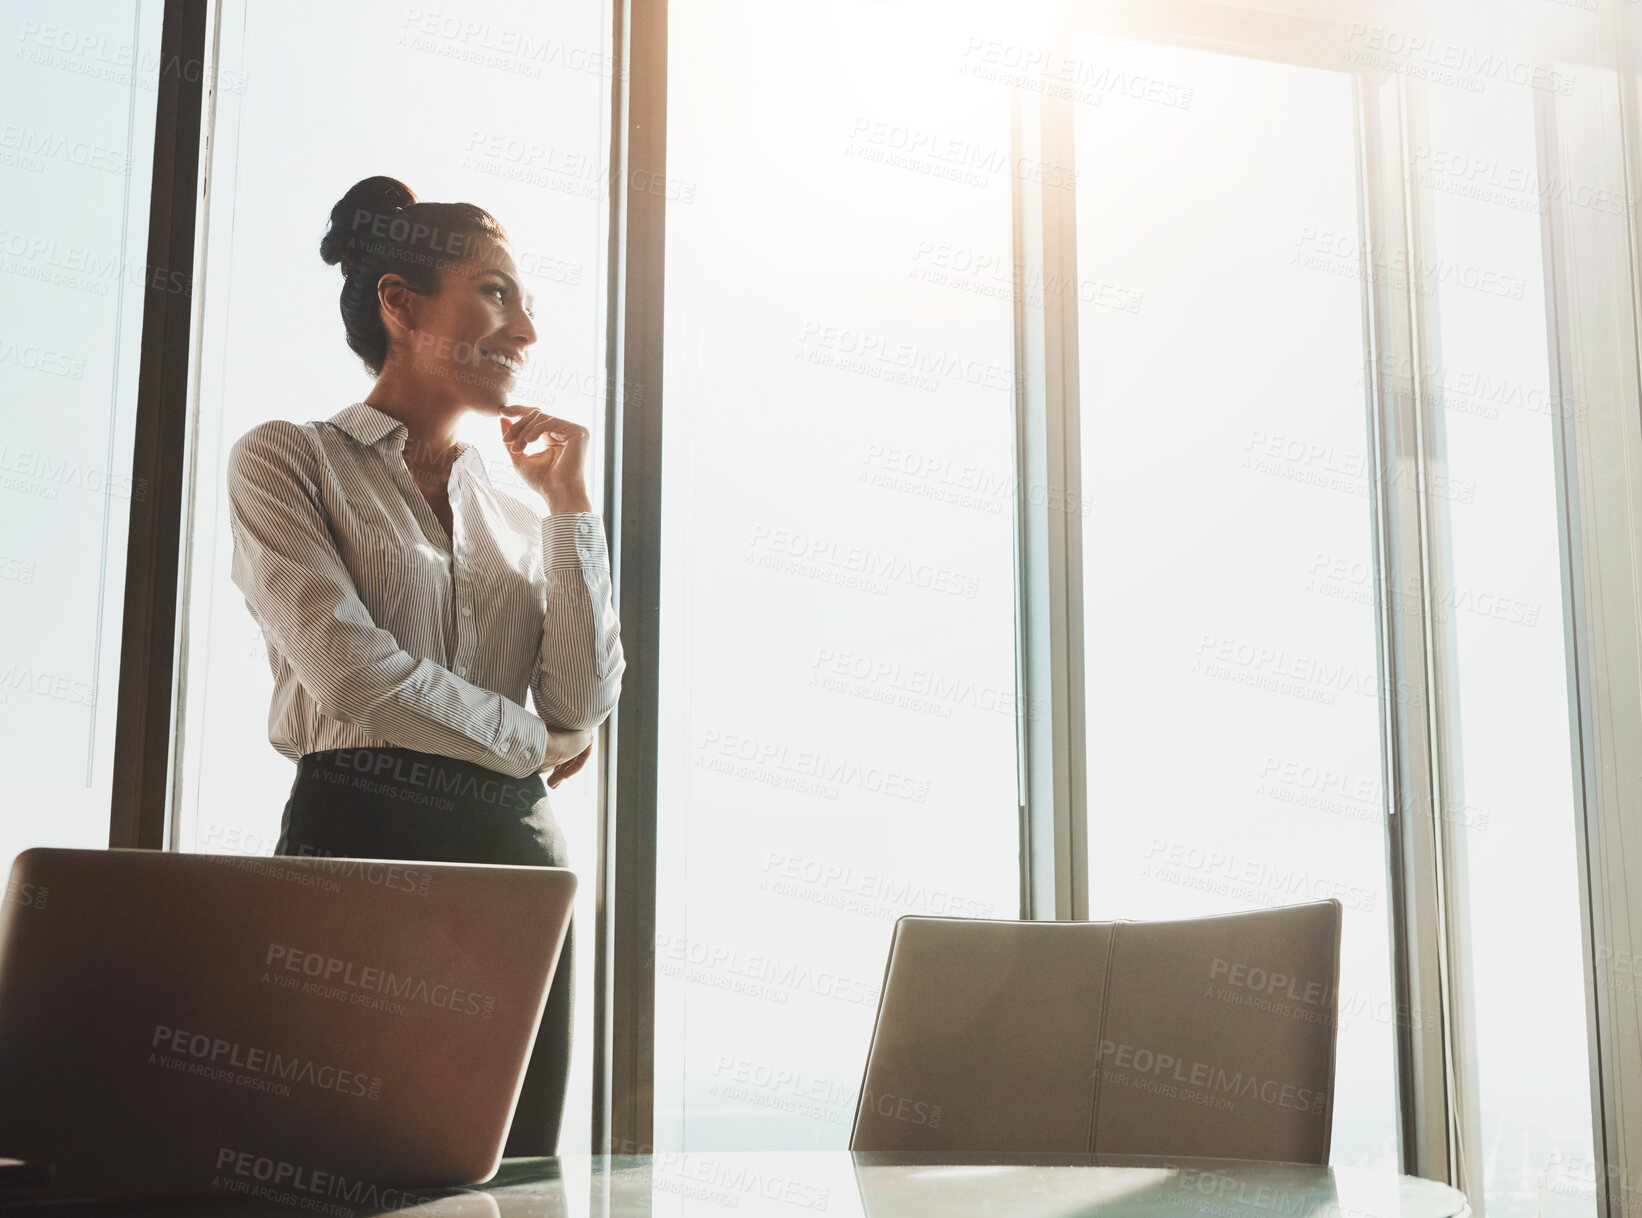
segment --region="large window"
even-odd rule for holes
[[[365,4],[223,5],[222,42],[223,87],[217,102],[201,353],[202,361],[183,727],[186,749],[174,826],[176,848],[217,853],[271,854],[295,770],[267,741],[267,717],[272,681],[263,642],[230,573],[224,464],[233,441],[259,421],[324,419],[369,393],[372,381],[345,343],[337,302],[342,277],[317,254],[333,203],[357,180],[380,172],[399,178],[426,200],[476,202],[502,222],[534,303],[538,335],[515,399],[587,425],[602,436],[606,157],[610,71],[608,21],[598,6],[474,5],[425,10],[384,1]],[[597,837],[594,800],[600,763],[596,757],[551,795],[578,878],[573,1068],[560,1144],[567,1152],[585,1149],[590,1139]],[[483,419],[469,418],[458,436],[480,447],[492,485],[540,505]]]
[[[1357,216],[1352,79],[1343,73],[1084,34],[1075,47],[1086,78],[1145,82],[1146,87],[1095,93],[1075,107],[1083,504],[1090,917],[1185,917],[1334,897],[1344,906],[1333,1162],[1396,1167],[1397,1147],[1378,671],[1363,369],[1363,282],[1337,243],[1355,244]]]
[[[1389,11],[1370,0],[1031,0],[669,0],[665,90],[622,89],[619,42],[657,30],[648,4],[220,2],[210,7],[217,63],[194,273],[144,265],[160,74],[203,70],[158,55],[163,4],[22,4],[0,86],[0,616],[0,713],[10,765],[0,864],[30,845],[103,846],[109,833],[116,684],[132,485],[136,383],[145,289],[199,296],[189,419],[169,848],[255,855],[273,850],[294,770],[267,742],[270,668],[231,571],[224,464],[232,442],[259,421],[325,419],[370,391],[336,312],[340,275],[316,254],[331,205],[360,177],[391,173],[428,199],[478,202],[509,228],[542,335],[517,397],[662,457],[661,511],[621,522],[645,539],[617,558],[661,622],[626,658],[658,681],[656,787],[605,803],[599,758],[552,795],[579,877],[575,1057],[562,1148],[589,1145],[595,1038],[609,1033],[615,1086],[653,1084],[653,1134],[642,1097],[614,1118],[659,1150],[846,1146],[894,921],[909,913],[1009,919],[1051,907],[1098,919],[1186,917],[1334,897],[1344,906],[1333,1161],[1454,1176],[1485,1218],[1591,1218],[1601,1172],[1637,1174],[1627,1137],[1641,931],[1624,854],[1638,796],[1642,429],[1637,422],[1638,85],[1607,59],[1637,5],[1430,0]],[[607,846],[643,832],[655,797],[655,941],[631,950],[632,893],[598,890]],[[611,393],[606,372],[646,289],[665,311],[662,352]],[[654,1012],[615,1009],[593,1029],[596,948],[614,968],[654,969]],[[611,174],[612,121],[666,129],[666,175]],[[1046,509],[1018,471],[1063,460],[1081,486]],[[478,419],[465,431],[503,491],[534,499]],[[652,230],[612,204],[611,187],[667,200],[662,259]],[[1083,660],[1039,689],[1045,654]]]
[[[0,618],[0,727],[8,786],[0,817],[0,868],[25,848],[44,845],[93,848],[107,846],[128,533],[132,505],[148,488],[132,485],[132,452],[145,285],[152,274],[161,290],[190,293],[188,278],[145,265],[159,58],[160,5],[28,3],[9,5],[0,28],[6,68],[0,76],[0,330]]]
[[[1008,92],[963,74],[968,33],[943,10],[851,0],[779,4],[681,0],[670,7],[665,456],[656,964],[655,1143],[658,1149],[846,1146],[894,920],[905,913],[1013,919],[1019,912],[1013,593],[1011,166]]]
[[[1483,95],[1451,88],[1429,92],[1427,137],[1414,147],[1413,177],[1429,215],[1429,252],[1418,269],[1436,341],[1418,364],[1394,369],[1402,393],[1420,389],[1434,408],[1450,496],[1432,600],[1449,649],[1452,798],[1442,820],[1457,858],[1456,918],[1464,928],[1464,981],[1470,991],[1468,1108],[1476,1114],[1482,1190],[1488,1218],[1571,1218],[1594,1213],[1595,1195],[1574,789],[1570,764],[1565,629],[1557,526],[1554,433],[1564,420],[1584,425],[1593,402],[1552,390],[1547,345],[1540,213],[1554,198],[1572,204],[1593,222],[1622,230],[1635,205],[1595,176],[1580,181],[1537,169],[1533,89],[1507,86]]]

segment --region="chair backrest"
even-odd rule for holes
[[[906,916],[896,922],[851,1140],[851,1150],[1080,1152],[1198,1156],[1327,1163],[1332,1119],[1341,905],[1328,901],[1221,916],[1162,922],[1028,922]]]

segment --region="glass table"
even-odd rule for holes
[[[1447,1185],[1385,1171],[1216,1159],[1119,1157],[1102,1155],[853,1153],[846,1151],[709,1151],[613,1157],[581,1155],[509,1160],[486,1185],[458,1190],[385,1189],[373,1196],[335,1196],[277,1188],[258,1196],[80,1210],[72,1212],[191,1216],[314,1215],[359,1218],[388,1213],[429,1218],[616,1218],[734,1214],[794,1218],[823,1213],[831,1218],[1014,1218],[1164,1218],[1469,1218],[1465,1195]]]

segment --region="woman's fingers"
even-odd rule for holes
[[[562,781],[578,772],[585,764],[591,753],[591,744],[575,757],[558,765],[546,783],[551,788],[555,788]]]
[[[512,452],[521,453],[539,438],[546,436],[546,447],[541,451],[562,450],[568,447],[571,441],[560,433],[554,432],[548,418],[538,418],[528,422],[518,431],[507,438],[506,443]]]
[[[532,438],[543,433],[542,419],[539,412],[518,421],[508,428],[504,434],[505,441],[511,446],[526,447]]]
[[[524,407],[510,407],[503,411],[504,416],[518,414],[511,423],[506,423],[501,430],[504,440],[511,443],[521,430],[534,422],[541,412],[534,408]]]
[[[588,433],[585,427],[572,421],[550,415],[533,407],[508,407],[503,409],[504,416],[516,410],[521,416],[504,431],[504,438],[511,440],[516,436],[523,434],[522,429],[528,428],[532,437],[549,431],[567,439],[572,438],[578,433]]]

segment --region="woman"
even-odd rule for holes
[[[419,202],[402,182],[378,175],[359,182],[333,207],[320,256],[343,271],[341,310],[348,344],[376,378],[370,394],[324,421],[260,423],[234,443],[228,469],[234,579],[264,635],[275,684],[268,731],[274,748],[299,763],[275,853],[563,867],[566,849],[546,792],[585,765],[595,730],[616,704],[624,665],[603,532],[585,486],[588,429],[531,408],[508,405],[508,392],[536,335],[504,231],[489,214],[472,204]],[[507,1155],[556,1153],[570,1045],[572,938],[567,934],[506,1147]],[[452,438],[460,418],[469,411],[493,417],[513,467],[546,509],[493,489],[480,451]],[[523,705],[528,686],[536,714]]]

